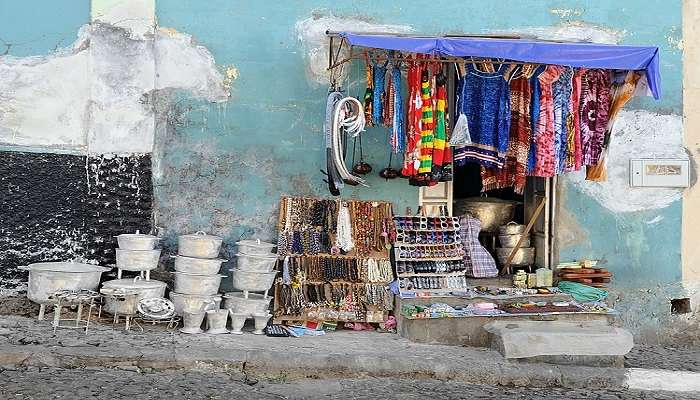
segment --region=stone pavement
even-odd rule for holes
[[[5,370],[0,373],[0,398],[21,400],[66,399],[118,399],[127,398],[133,400],[160,399],[228,399],[243,398],[251,400],[260,399],[417,399],[510,399],[533,400],[549,399],[572,400],[582,399],[593,400],[667,400],[671,399],[684,400],[697,399],[697,393],[647,392],[624,390],[574,390],[558,388],[537,388],[509,387],[435,380],[372,378],[320,380],[300,380],[287,383],[265,381],[251,382],[236,374],[175,371],[144,373],[114,369],[95,369],[73,370],[49,368],[31,368],[23,370]]]
[[[549,386],[602,388],[623,387],[626,378],[624,368],[598,368],[543,364],[524,364],[503,359],[496,351],[480,348],[415,344],[396,335],[367,332],[337,331],[320,337],[278,338],[250,335],[188,335],[160,330],[142,333],[135,330],[127,332],[113,328],[109,325],[95,325],[88,335],[72,330],[60,330],[54,335],[49,321],[38,321],[20,316],[0,316],[0,366],[23,366],[68,368],[99,367],[123,367],[146,371],[159,371],[175,369],[221,371],[241,374],[258,379],[290,380],[303,378],[330,379],[373,376],[377,377],[434,379],[473,383],[545,387]]]

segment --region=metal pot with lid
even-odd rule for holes
[[[240,253],[248,255],[264,256],[273,254],[273,249],[278,245],[262,241],[259,239],[254,240],[242,240],[235,243],[239,248]]]
[[[218,258],[223,240],[221,237],[213,235],[209,235],[202,231],[199,231],[194,234],[182,235],[178,237],[178,255],[197,258]]]
[[[512,219],[515,212],[515,208],[519,203],[514,201],[488,197],[484,196],[459,199],[454,202],[454,215],[461,215],[468,214],[480,220],[481,224],[481,230],[484,232],[496,232],[500,226],[505,224]]]
[[[123,234],[116,236],[118,243],[119,249],[130,250],[154,250],[160,238],[152,235],[142,234],[137,229],[136,233]]]

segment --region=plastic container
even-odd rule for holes
[[[237,268],[243,271],[256,272],[271,272],[274,268],[276,264],[277,257],[273,255],[262,256],[239,253],[237,256]]]
[[[239,252],[248,255],[255,255],[262,256],[269,255],[273,254],[273,250],[276,246],[276,244],[261,241],[258,239],[256,240],[243,240],[236,242],[237,247],[238,245]]]

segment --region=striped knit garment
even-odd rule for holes
[[[509,84],[510,90],[511,117],[510,132],[510,139],[504,167],[500,170],[482,167],[482,191],[512,187],[516,193],[523,194],[527,175],[527,166],[532,134],[531,112],[530,108],[532,95],[530,81],[530,77],[534,70],[534,66],[524,66],[521,70],[516,72]]]
[[[434,121],[430,81],[428,71],[424,70],[421,77],[421,98],[422,102],[421,115],[421,138],[420,161],[420,167],[418,171],[419,174],[426,173],[430,173],[432,169],[434,142],[434,135],[433,131],[434,125]]]
[[[446,133],[445,111],[447,98],[445,84],[440,85],[436,85],[435,118],[435,129],[433,157],[433,167],[442,167],[445,163]]]

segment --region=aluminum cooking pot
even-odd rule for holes
[[[178,315],[182,315],[186,312],[203,312],[209,309],[220,309],[221,297],[220,295],[192,295],[179,293],[170,291],[169,297],[173,304],[176,312]]]
[[[175,259],[174,267],[176,272],[182,272],[194,274],[209,275],[214,275],[218,273],[222,263],[227,261],[227,260],[215,258],[213,259],[208,259],[179,256],[173,256]]]
[[[110,314],[116,315],[117,314],[126,316],[135,315],[137,312],[137,308],[140,295],[139,290],[128,289],[103,288],[99,291],[105,298],[104,311]]]
[[[182,256],[201,258],[214,258],[218,257],[221,247],[223,239],[220,236],[208,235],[204,232],[200,231],[194,234],[182,235],[178,237],[178,254]]]
[[[157,244],[160,238],[151,235],[141,234],[138,230],[133,234],[123,234],[116,236],[118,243],[120,249],[129,250],[153,250]]]
[[[46,262],[44,263],[35,263],[28,266],[18,268],[30,271],[29,275],[27,296],[31,301],[42,304],[49,303],[49,297],[59,290],[78,290],[83,289],[97,291],[102,273],[111,269],[95,265],[71,262]]]
[[[535,247],[520,247],[516,252],[511,262],[511,266],[525,266],[534,264],[535,252]],[[496,248],[496,253],[500,266],[505,264],[513,249],[509,247],[505,247],[501,248]]]
[[[165,282],[163,282],[156,280],[144,280],[137,276],[132,279],[119,279],[107,281],[103,283],[102,287],[105,288],[119,290],[131,290],[139,293],[138,301],[144,298],[157,298],[164,297],[166,286]]]
[[[174,272],[175,277],[174,284],[174,288],[175,292],[183,294],[204,295],[214,295],[218,293],[221,281],[226,275],[217,274],[211,275],[207,275],[193,274],[181,272]]]
[[[160,249],[154,250],[134,250],[116,249],[116,264],[117,268],[127,271],[149,271],[157,268],[159,262],[161,251]]]
[[[518,202],[486,197],[471,197],[473,198],[459,199],[454,202],[454,215],[460,216],[468,214],[480,220],[481,226],[483,232],[496,232],[500,226],[505,224],[512,219]]]
[[[267,256],[273,255],[273,249],[278,245],[271,243],[265,242],[258,240],[243,240],[236,242],[240,253],[248,255]]]

